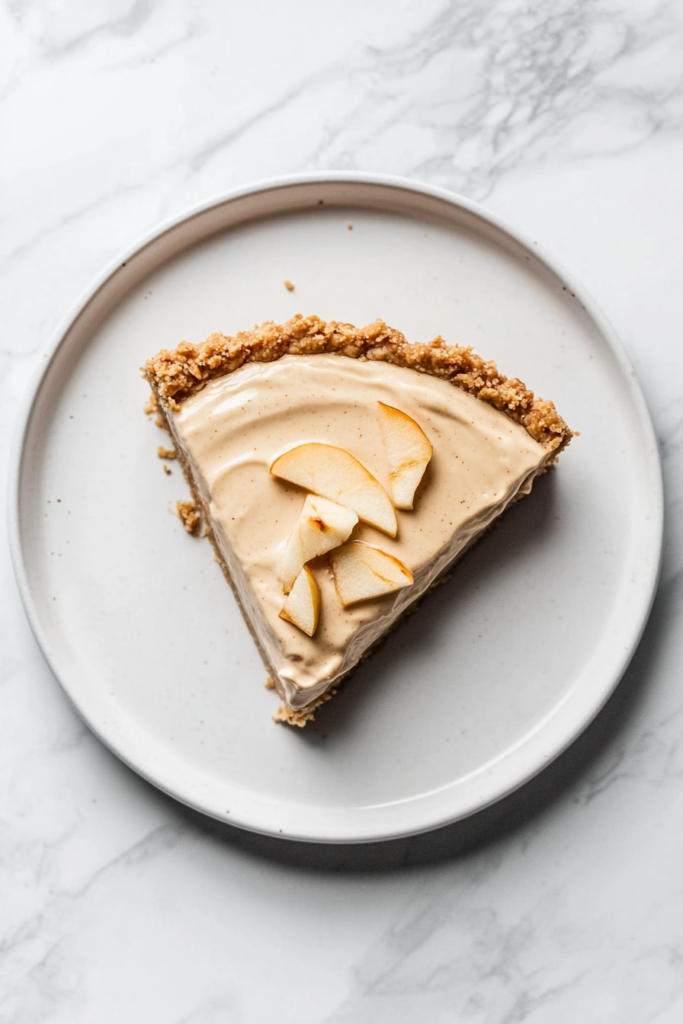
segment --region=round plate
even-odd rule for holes
[[[42,650],[72,702],[96,734],[129,765],[159,788],[207,814],[262,833],[316,841],[359,842],[412,834],[467,816],[518,787],[563,750],[592,719],[617,683],[639,640],[656,586],[662,533],[661,479],[654,434],[635,375],[614,334],[581,289],[536,250],[475,205],[441,190],[391,178],[328,175],[275,181],[234,193],[193,211],[139,244],[95,285],[63,327],[28,405],[15,459],[11,520],[13,553],[23,600]],[[415,341],[443,335],[448,342],[466,344],[553,401],[571,426],[581,432],[557,465],[459,565],[449,581],[426,599],[304,731],[272,724],[277,698],[264,688],[265,671],[208,543],[189,537],[168,508],[187,492],[178,467],[166,476],[155,450],[166,438],[142,413],[147,393],[137,368],[158,349],[289,317],[297,311],[364,325],[379,316]]]

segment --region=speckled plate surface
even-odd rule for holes
[[[145,239],[98,281],[61,328],[27,407],[15,454],[10,514],[12,551],[23,599],[39,644],[62,686],[93,731],[130,766],[162,790],[206,813],[256,831],[314,841],[372,841],[426,830],[471,814],[518,787],[567,747],[604,704],[632,655],[649,612],[658,573],[662,527],[660,467],[652,427],[635,375],[613,332],[580,288],[526,242],[481,209],[448,193],[395,179],[328,175],[270,182],[220,198]],[[473,348],[556,404],[571,426],[581,431],[558,465],[457,568],[451,580],[426,600],[304,732],[273,725],[276,698],[263,687],[265,671],[208,544],[188,537],[168,507],[187,492],[178,469],[165,477],[155,449],[164,438],[141,412],[147,395],[137,367],[158,348],[288,317],[297,311],[363,324],[379,316],[417,341],[438,335]]]

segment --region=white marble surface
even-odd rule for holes
[[[230,187],[281,172],[342,168],[398,173],[450,187],[485,203],[531,235],[583,279],[615,324],[638,369],[660,438],[667,489],[667,529],[662,583],[644,640],[620,689],[595,724],[557,764],[515,797],[470,822],[433,835],[371,848],[309,848],[266,840],[205,822],[148,787],[98,744],[71,710],[34,644],[16,593],[6,546],[1,545],[0,738],[0,1023],[5,1024],[232,1024],[236,1022],[466,1022],[470,1024],[678,1024],[683,1018],[683,690],[680,667],[683,650],[683,400],[681,393],[683,310],[683,8],[673,0],[559,0],[533,5],[517,0],[348,0],[343,4],[266,0],[243,4],[215,0],[4,0],[0,6],[2,270],[2,475],[7,476],[8,437],[25,389],[55,325],[90,278],[124,246],[168,216]]]

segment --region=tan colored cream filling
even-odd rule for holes
[[[297,710],[312,702],[349,670],[417,597],[424,593],[456,557],[521,491],[525,491],[550,454],[505,414],[438,378],[384,362],[359,360],[335,355],[287,356],[271,363],[251,363],[212,382],[185,401],[170,423],[192,466],[197,484],[210,508],[214,533],[243,605],[274,672],[277,688],[289,705]],[[318,441],[344,448],[358,458],[388,490],[388,471],[377,414],[378,399],[414,417],[433,445],[434,453],[417,494],[414,512],[397,511],[399,527],[395,540],[362,523],[351,535],[393,554],[413,571],[415,584],[391,595],[344,609],[338,600],[326,556],[310,563],[321,591],[322,607],[317,633],[311,638],[278,616],[285,599],[277,575],[284,545],[302,510],[305,492],[270,475],[269,467],[276,455],[298,443]]]

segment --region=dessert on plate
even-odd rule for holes
[[[539,399],[520,381],[504,377],[494,363],[439,338],[427,344],[414,344],[379,320],[363,328],[297,315],[281,326],[270,322],[231,337],[216,333],[200,346],[183,341],[174,351],[161,350],[142,367],[191,490],[194,504],[180,510],[188,529],[201,519],[282,702],[277,719],[302,726],[350,672],[513,501],[527,494],[573,436],[551,402]]]

